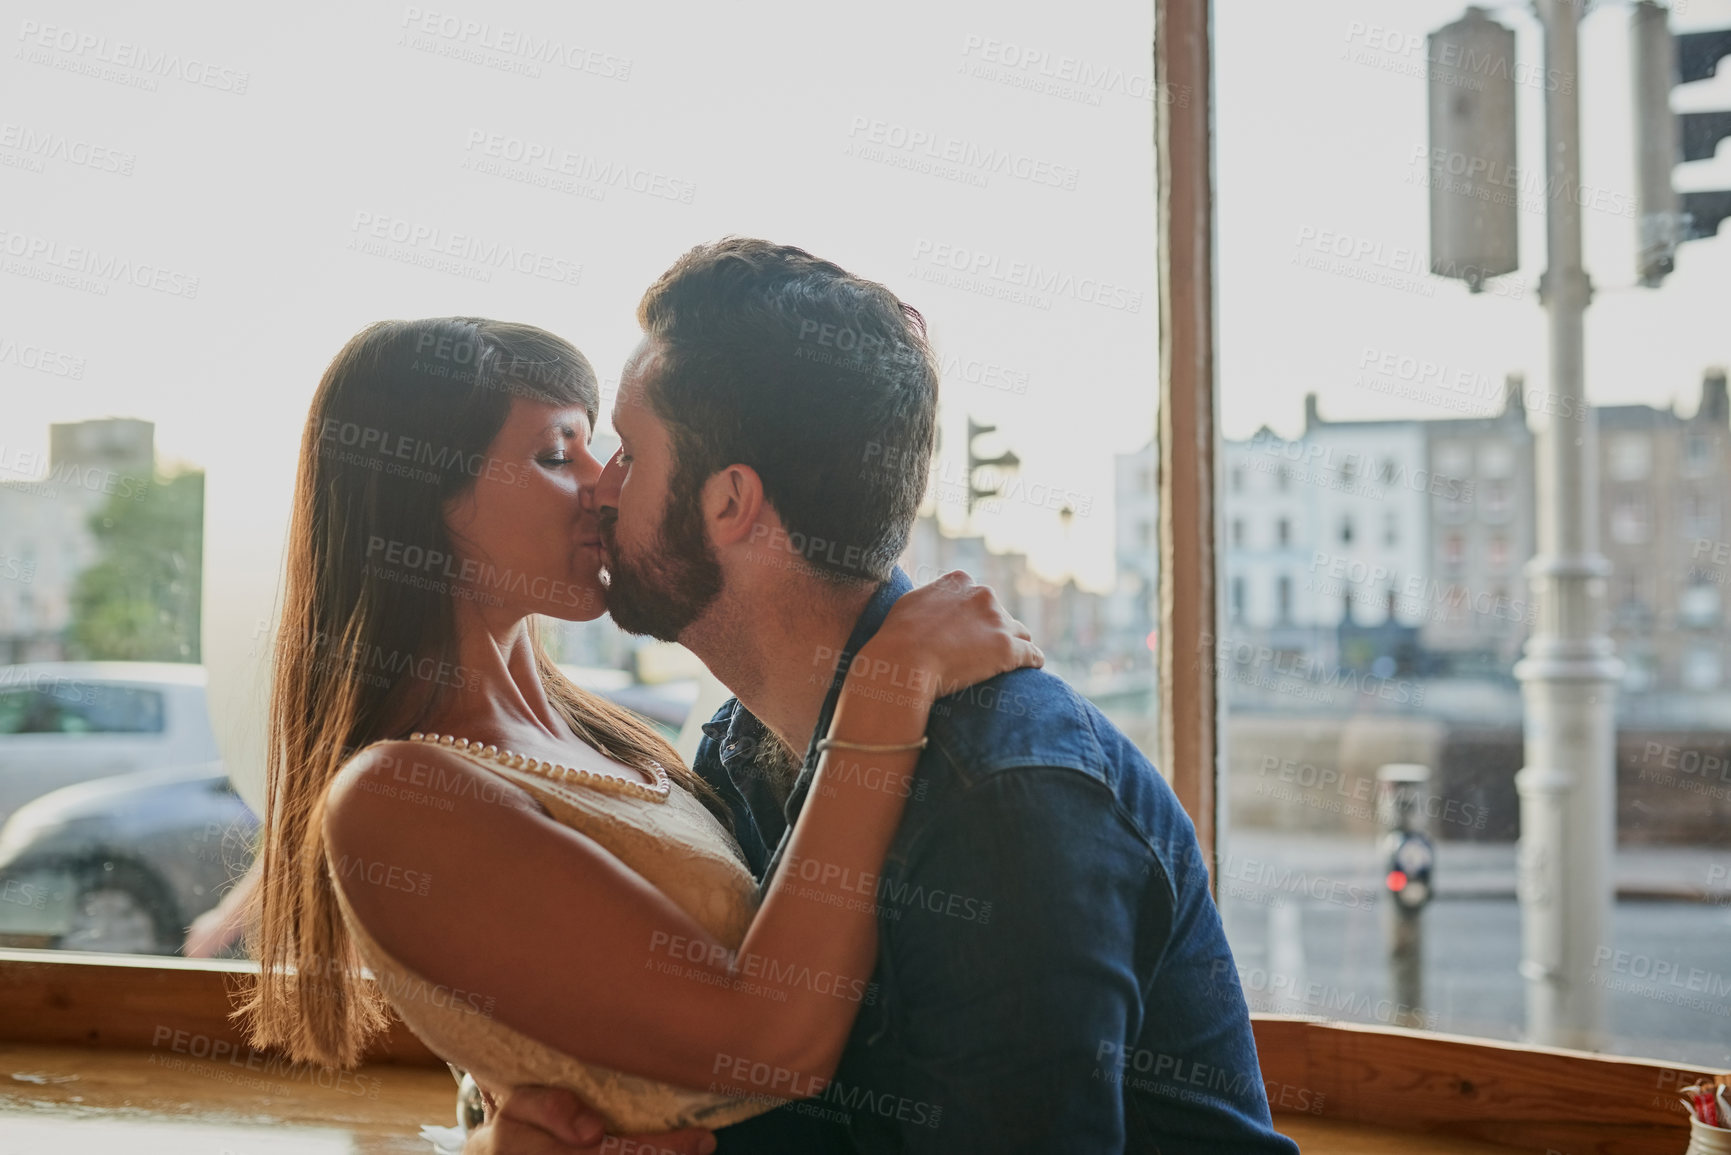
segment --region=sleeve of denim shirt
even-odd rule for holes
[[[905,1094],[941,1110],[940,1126],[900,1128],[898,1150],[913,1152],[1122,1152],[1126,1139],[1122,1091],[1098,1056],[1140,1030],[1143,1008],[1136,967],[1171,925],[1171,894],[1140,843],[1115,817],[1107,787],[1077,770],[1022,768],[989,775],[963,793],[910,847],[905,872],[879,895],[904,909],[885,926],[895,1006],[887,1008],[907,1060],[897,1076]]]

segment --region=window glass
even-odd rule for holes
[[[77,702],[62,709],[64,714],[79,718],[76,724],[63,724],[63,729],[69,732],[112,733],[161,733],[164,728],[163,695],[159,691],[112,685],[76,685]]]
[[[1725,303],[1731,300],[1731,237],[1723,227],[1676,245],[1673,270],[1656,285],[1641,284],[1632,105],[1630,5],[1555,5],[1578,16],[1579,68],[1562,78],[1547,70],[1544,29],[1530,4],[1471,9],[1459,3],[1280,5],[1231,0],[1215,6],[1220,455],[1232,467],[1271,458],[1290,466],[1295,510],[1252,486],[1225,493],[1222,525],[1291,517],[1289,554],[1223,534],[1219,569],[1234,606],[1216,674],[1223,702],[1219,895],[1253,1008],[1710,1063],[1731,1063],[1731,703],[1726,684],[1731,632],[1721,605],[1731,566],[1722,510],[1731,482]],[[1584,401],[1555,374],[1548,314],[1547,203],[1572,196],[1581,211],[1583,263],[1594,290],[1583,314]],[[1549,650],[1546,586],[1558,566],[1576,575],[1597,641]],[[1545,102],[1578,99],[1581,171],[1567,183],[1549,179]],[[1731,148],[1664,173],[1678,191],[1731,189]],[[1731,110],[1731,61],[1712,78],[1676,85],[1675,110]],[[1576,783],[1565,838],[1546,834],[1541,786],[1552,769]],[[1731,27],[1731,6],[1690,2],[1664,12],[1674,34]],[[1551,518],[1584,529],[1588,557],[1547,557]],[[1580,468],[1555,485],[1546,473],[1545,437],[1581,450]],[[1396,850],[1423,838],[1435,852],[1422,880],[1402,866]],[[1304,107],[1301,124],[1268,113],[1283,99]],[[1585,761],[1543,752],[1579,750],[1585,733],[1597,747]],[[1592,668],[1590,687],[1555,680]],[[1573,693],[1586,704],[1545,712]]]
[[[10,691],[0,694],[0,734],[27,734],[56,733],[61,731],[61,707],[51,694],[31,689]]]
[[[683,4],[676,22],[649,8],[530,3],[457,17],[420,8],[235,9],[221,18],[111,6],[25,20],[1,84],[8,110],[0,141],[0,639],[0,722],[67,734],[65,757],[28,777],[44,791],[164,765],[221,765],[240,793],[231,810],[183,817],[196,848],[208,823],[250,832],[262,807],[263,715],[281,559],[303,423],[320,375],[350,336],[384,317],[485,316],[540,325],[576,342],[602,379],[601,453],[616,443],[607,417],[638,332],[634,308],[645,289],[692,245],[737,233],[798,245],[888,286],[925,316],[941,369],[938,453],[904,566],[917,582],[957,567],[992,585],[1064,675],[1148,751],[1155,751],[1157,335],[1151,5],[1113,1],[1081,22],[1059,7],[968,2],[935,7],[905,3],[825,38],[806,16],[751,20],[724,6]],[[685,729],[705,671],[682,649],[627,636],[607,622],[549,627],[549,646],[572,676],[675,731]],[[150,863],[192,918],[223,894],[237,864],[208,853],[188,867]],[[38,686],[75,662],[126,663],[128,691],[91,686],[78,703],[43,697]],[[103,45],[145,45],[135,57],[97,59]],[[27,930],[0,904],[0,939]],[[182,679],[202,666],[208,679],[180,694]]]

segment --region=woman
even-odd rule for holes
[[[624,1133],[729,1124],[775,1104],[727,1081],[725,1072],[768,1065],[776,1092],[797,1098],[821,1088],[833,1072],[876,959],[875,913],[857,881],[877,873],[901,812],[932,700],[861,684],[870,668],[925,671],[924,685],[962,686],[1041,659],[1021,625],[1006,617],[988,592],[956,574],[903,598],[847,675],[813,788],[786,853],[823,863],[822,882],[777,883],[761,900],[712,794],[648,725],[566,681],[536,641],[534,616],[589,621],[605,609],[596,515],[583,496],[602,471],[588,448],[599,399],[593,369],[572,345],[528,325],[452,318],[375,324],[351,340],[324,375],[307,421],[296,493],[270,718],[269,802],[254,953],[262,970],[244,1008],[256,1045],[282,1047],[297,1058],[348,1067],[386,1021],[386,1002],[431,1046],[494,1095],[524,1083],[570,1087]]]

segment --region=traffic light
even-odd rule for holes
[[[1731,189],[1676,193],[1671,172],[1678,163],[1712,158],[1721,139],[1731,134],[1731,110],[1674,113],[1670,105],[1671,88],[1711,77],[1719,60],[1731,54],[1731,28],[1673,34],[1668,25],[1669,11],[1651,0],[1639,0],[1631,15],[1631,31],[1638,228],[1639,232],[1638,271],[1641,284],[1655,288],[1674,267],[1675,247],[1684,241],[1714,236],[1722,220],[1731,215]]]
[[[1020,463],[1019,459],[1013,452],[1007,451],[995,457],[987,458],[979,455],[974,446],[976,439],[996,431],[996,426],[979,423],[970,417],[967,422],[968,432],[967,452],[968,464],[966,477],[968,489],[966,502],[967,512],[971,515],[978,500],[996,495],[1001,492],[1001,483],[984,487],[976,484],[975,477],[979,469],[993,467],[1008,470],[1016,468]]]
[[[1415,912],[1427,904],[1432,896],[1432,868],[1435,857],[1434,849],[1428,837],[1417,831],[1397,830],[1389,833],[1384,840],[1387,853],[1385,885],[1397,904],[1403,909]]]
[[[1486,280],[1518,269],[1518,178],[1516,162],[1516,33],[1488,17],[1481,8],[1471,7],[1462,18],[1430,34],[1427,43],[1429,141],[1430,273],[1465,281],[1470,292],[1482,292]]]

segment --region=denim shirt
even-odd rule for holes
[[[877,909],[880,939],[877,966],[834,1080],[819,1094],[718,1132],[721,1152],[1097,1153],[1297,1153],[1298,1147],[1273,1129],[1244,997],[1191,822],[1167,783],[1127,738],[1064,682],[1038,669],[1007,673],[935,703],[905,813],[880,874],[849,884]],[[753,762],[766,728],[734,699],[707,724],[694,766],[733,811],[736,835],[752,871],[765,882],[779,870],[809,871],[818,864],[783,861],[788,832],[810,790],[818,757],[811,748],[783,808]],[[848,663],[912,583],[899,568],[866,607],[838,664],[813,671],[832,682],[812,742],[827,732]]]

